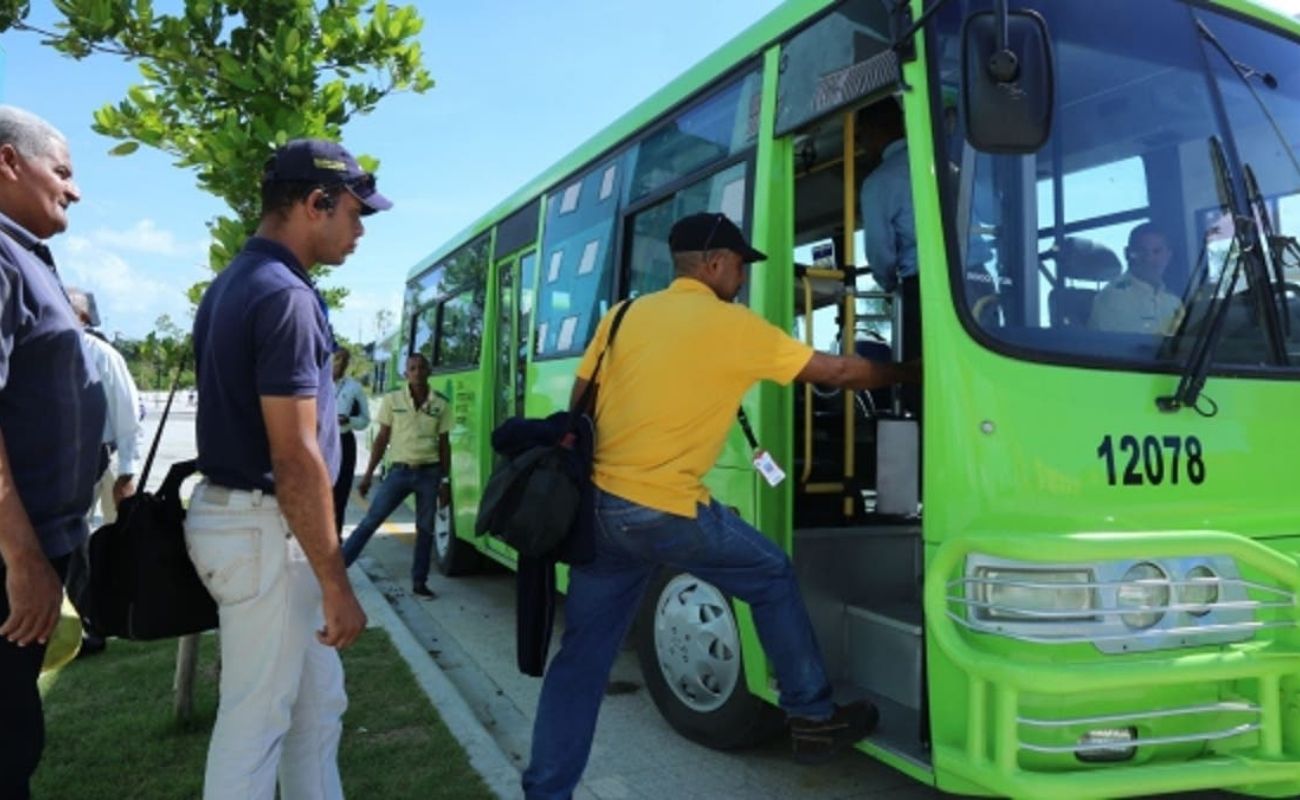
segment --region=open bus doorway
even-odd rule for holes
[[[794,457],[793,560],[839,702],[868,697],[881,709],[882,721],[872,741],[919,764],[928,764],[923,647],[920,464],[919,398],[907,398],[897,390],[852,392],[797,385],[793,405]],[[903,360],[905,319],[899,292],[883,290],[868,267],[859,198],[864,177],[876,166],[856,122],[874,117],[854,109],[822,120],[793,133],[794,245],[795,335],[821,350],[856,354],[877,360]],[[895,103],[888,95],[876,102]]]

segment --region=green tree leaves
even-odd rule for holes
[[[379,0],[293,0],[183,0],[177,13],[156,14],[152,0],[53,0],[62,17],[55,32],[41,31],[50,45],[78,60],[96,52],[112,53],[138,63],[142,82],[129,88],[125,99],[94,111],[93,130],[121,142],[109,152],[126,156],[142,145],[171,153],[177,166],[194,171],[199,187],[225,201],[232,213],[209,222],[213,240],[208,263],[215,272],[223,268],[257,226],[262,166],[277,145],[298,137],[339,138],[343,126],[353,115],[368,113],[388,94],[403,91],[425,92],[433,86],[416,39],[424,24],[414,6],[393,7]],[[27,0],[0,0],[0,32],[10,26],[26,29]],[[373,159],[362,159],[369,169],[376,165]]]

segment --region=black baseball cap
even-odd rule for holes
[[[363,170],[352,155],[338,143],[321,139],[297,139],[289,142],[277,149],[264,168],[263,183],[290,182],[314,183],[326,187],[342,185],[362,203],[365,214],[390,209],[392,202],[377,191],[375,176]]]
[[[721,249],[728,249],[740,255],[745,263],[766,260],[768,256],[749,245],[740,229],[722,212],[704,212],[689,215],[678,220],[673,226],[669,234],[669,246],[672,253]]]

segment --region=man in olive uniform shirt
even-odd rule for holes
[[[1144,223],[1132,229],[1125,253],[1129,265],[1126,273],[1108,284],[1095,296],[1088,326],[1096,330],[1115,332],[1173,334],[1181,321],[1183,310],[1181,300],[1164,288],[1163,277],[1172,252],[1166,235],[1152,223]]]
[[[413,593],[427,597],[435,596],[427,585],[432,547],[436,502],[447,503],[449,498],[449,480],[446,476],[446,467],[450,462],[449,433],[451,420],[449,403],[429,387],[430,364],[424,355],[418,353],[408,356],[406,367],[407,386],[383,396],[376,418],[380,426],[365,473],[357,489],[364,498],[370,489],[373,472],[391,445],[392,457],[387,474],[377,490],[366,515],[344,543],[343,550],[346,564],[352,564],[380,524],[413,492],[416,497],[416,544],[411,576]]]

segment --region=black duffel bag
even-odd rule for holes
[[[197,470],[196,460],[174,463],[157,493],[140,491],[122,501],[117,520],[96,530],[90,541],[90,594],[96,628],[101,634],[142,641],[170,638],[217,628],[217,605],[201,582],[186,548],[183,529],[185,511],[180,502],[180,484]]]
[[[476,524],[476,534],[493,533],[525,557],[545,556],[556,550],[570,531],[579,511],[581,493],[580,484],[581,476],[575,474],[575,459],[572,451],[561,444],[534,446],[503,463],[491,476],[486,485]]]
[[[589,407],[603,360],[609,352],[624,316],[633,301],[628,299],[615,313],[605,346],[597,360],[586,389],[571,412],[554,415],[565,418],[565,424],[546,441],[517,451],[507,451],[498,446],[501,432],[508,427],[546,429],[552,420],[507,420],[493,435],[494,446],[507,458],[493,472],[485,487],[475,526],[476,535],[490,534],[500,538],[525,557],[554,557],[574,527],[579,515],[584,484],[590,480],[588,460],[575,448],[580,440],[579,426],[590,426],[584,431],[588,444],[592,441],[591,418],[585,413]]]
[[[176,637],[216,628],[219,622],[216,603],[201,582],[187,550],[184,535],[185,510],[180,499],[181,484],[198,470],[196,459],[174,463],[156,494],[144,491],[179,382],[179,369],[139,480],[140,491],[122,501],[115,521],[97,529],[89,541],[89,582],[90,618],[101,635],[137,640],[152,640]]]

